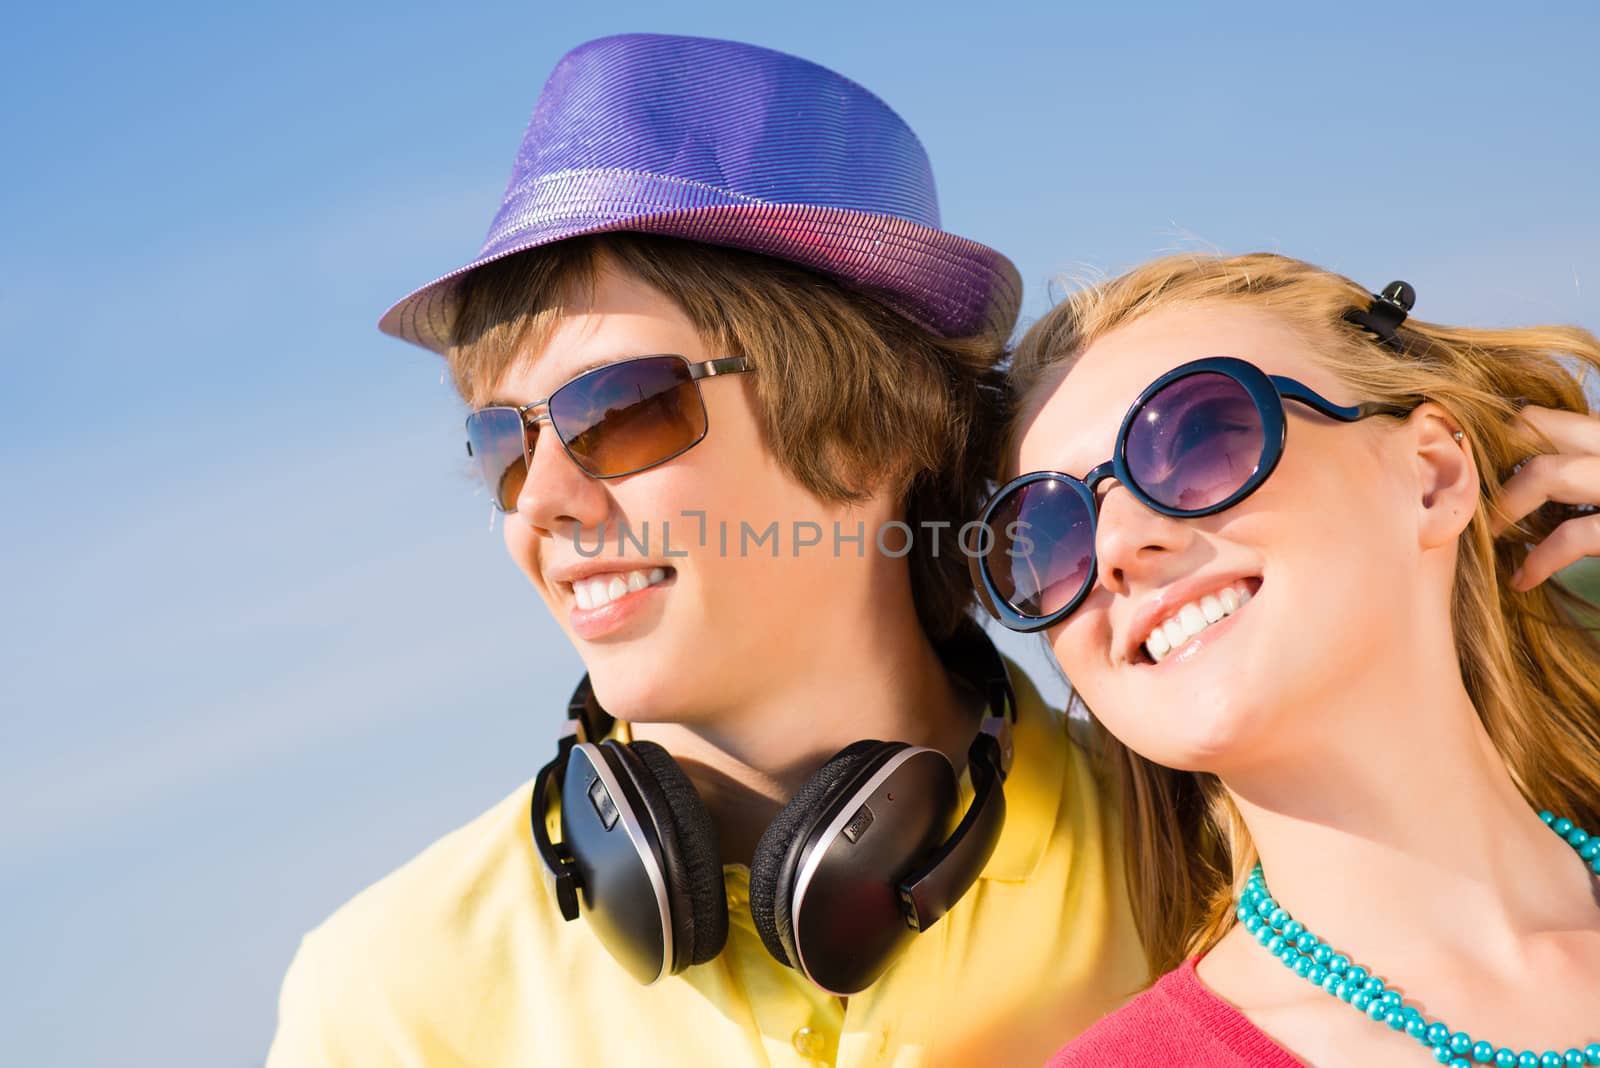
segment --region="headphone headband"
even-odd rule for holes
[[[999,740],[987,731],[977,735],[968,751],[968,768],[975,795],[958,825],[941,847],[922,865],[907,875],[896,888],[907,925],[915,931],[925,930],[948,911],[980,875],[996,848],[1006,809],[1002,784],[1007,770]],[[992,720],[1009,726],[1008,722],[995,716]]]
[[[566,736],[576,733],[576,741],[597,743],[610,734],[615,724],[615,719],[601,707],[594,695],[589,675],[586,671],[570,696],[567,706],[567,719],[562,728],[564,745],[569,749],[573,742],[565,741]]]
[[[567,758],[574,741],[569,734],[563,737],[558,755],[539,770],[534,783],[531,819],[531,831],[547,880],[556,899],[563,918],[568,921],[576,920],[579,914],[578,889],[575,861],[567,844],[552,842],[546,822],[562,785]]]

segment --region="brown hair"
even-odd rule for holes
[[[998,335],[945,340],[910,322],[869,297],[794,264],[761,255],[652,235],[616,233],[573,239],[491,263],[471,273],[465,285],[447,359],[457,390],[470,405],[482,405],[506,371],[537,357],[563,311],[591,286],[603,264],[613,264],[663,293],[686,314],[708,348],[720,355],[744,354],[753,362],[764,438],[777,459],[798,482],[822,500],[854,503],[885,487],[904,503],[904,520],[916,530],[922,521],[948,521],[953,531],[977,513],[988,473],[999,460],[1000,392],[990,381],[1006,340]],[[917,616],[931,639],[939,642],[954,633],[973,597],[964,558],[950,540],[943,546],[918,532],[907,556]]]
[[[1012,365],[1013,389],[1024,402],[1018,425],[1092,341],[1159,308],[1202,302],[1243,304],[1272,313],[1306,338],[1321,361],[1366,398],[1409,408],[1426,399],[1450,412],[1479,461],[1480,504],[1460,539],[1452,597],[1452,620],[1459,669],[1486,730],[1526,799],[1589,826],[1600,825],[1600,649],[1592,608],[1553,581],[1521,594],[1508,584],[1527,543],[1547,535],[1554,520],[1538,513],[1499,541],[1489,533],[1502,482],[1520,461],[1550,446],[1513,430],[1517,401],[1588,414],[1580,375],[1600,370],[1600,339],[1578,328],[1468,329],[1407,320],[1398,332],[1403,352],[1395,351],[1343,319],[1345,311],[1365,307],[1372,296],[1353,281],[1303,262],[1267,253],[1233,257],[1175,255],[1143,265],[1107,283],[1075,292],[1031,328],[1020,344]],[[1215,775],[1175,771],[1147,760],[1104,735],[1129,830],[1126,865],[1136,922],[1155,976],[1214,945],[1234,922],[1232,904],[1255,860],[1254,846],[1236,808]]]

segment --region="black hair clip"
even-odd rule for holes
[[[1397,330],[1415,304],[1415,290],[1410,284],[1403,281],[1394,281],[1384,288],[1381,293],[1374,294],[1371,303],[1365,309],[1353,309],[1344,313],[1344,319],[1364,328],[1382,342],[1398,352],[1403,352],[1403,346],[1397,334]]]

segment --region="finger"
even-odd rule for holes
[[[1547,538],[1532,549],[1511,580],[1512,587],[1523,592],[1532,589],[1563,568],[1588,556],[1600,556],[1600,514],[1569,520],[1559,525]]]
[[[1520,410],[1513,422],[1514,427],[1525,432],[1529,431],[1548,440],[1554,452],[1574,454],[1600,455],[1600,418],[1575,412],[1530,405]]]
[[[1578,455],[1550,453],[1532,457],[1502,486],[1499,506],[1492,517],[1491,530],[1496,537],[1550,500],[1570,504],[1600,504],[1600,455]]]

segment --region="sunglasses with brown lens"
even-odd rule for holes
[[[524,406],[498,405],[475,410],[466,419],[468,455],[474,459],[499,511],[513,513],[526,479],[540,422],[547,422],[574,463],[594,478],[607,479],[633,474],[668,461],[696,445],[706,434],[707,418],[698,383],[701,378],[754,371],[747,357],[731,357],[691,363],[682,355],[660,354],[627,359],[592,369],[563,384],[547,398]]]

